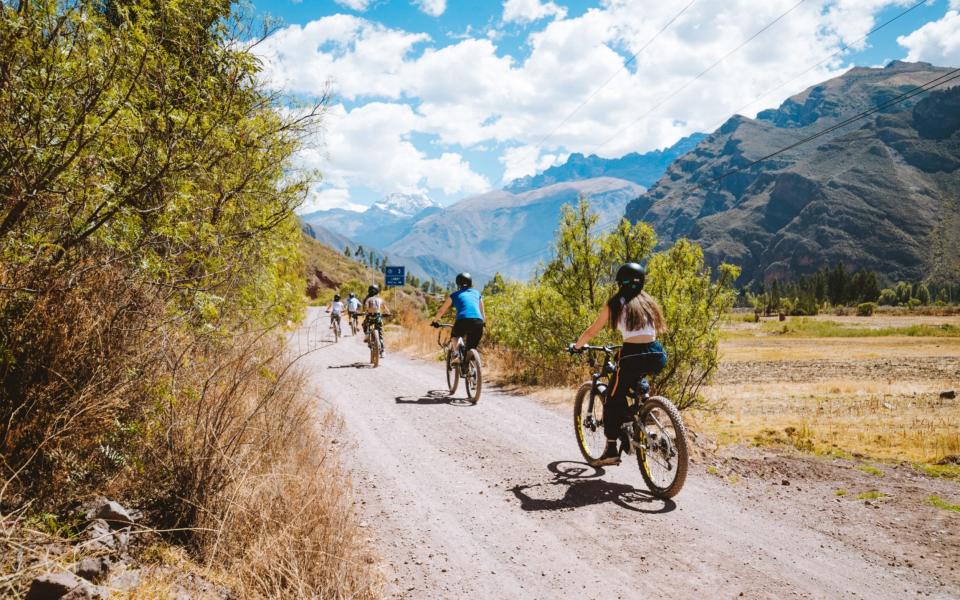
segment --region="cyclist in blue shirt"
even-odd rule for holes
[[[452,305],[456,313],[456,318],[452,330],[450,350],[455,358],[451,361],[454,365],[460,361],[455,351],[462,337],[465,341],[466,352],[476,348],[482,338],[485,318],[483,302],[481,294],[472,287],[472,276],[468,273],[461,273],[456,276],[456,284],[458,289],[449,296],[440,308],[433,323],[435,327]]]

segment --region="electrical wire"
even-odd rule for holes
[[[600,144],[593,147],[594,151],[599,150],[621,135],[621,134],[641,121],[667,102],[675,97],[712,70],[732,55],[747,45],[787,16],[808,0],[801,0],[735,47],[718,59],[695,76],[666,96],[642,115],[617,131]]]
[[[731,170],[711,179],[711,183],[717,183],[734,174],[748,169],[756,165],[797,147],[810,142],[878,112],[907,100],[917,95],[924,93],[960,77],[960,67],[944,74],[876,106],[843,120],[816,133],[808,136],[755,160],[743,166]]]
[[[620,68],[598,87],[572,111],[563,118],[560,123],[538,141],[535,145],[535,150],[539,150],[545,142],[549,139],[581,109],[585,106],[604,88],[615,78],[621,73],[648,47],[657,39],[681,16],[692,6],[700,0],[692,0],[668,21],[664,24],[662,28],[639,49],[629,57]]]

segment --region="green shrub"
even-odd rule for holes
[[[881,291],[878,302],[882,306],[897,306],[898,300],[897,293],[892,289],[886,288]]]
[[[575,377],[583,377],[583,371],[573,368],[564,350],[595,318],[602,305],[615,290],[613,275],[621,263],[630,261],[647,262],[647,291],[661,303],[669,330],[661,338],[668,355],[667,367],[653,382],[658,392],[668,395],[683,409],[699,401],[699,387],[708,381],[718,365],[719,321],[724,312],[732,307],[734,299],[733,282],[740,271],[731,265],[721,265],[714,279],[698,245],[683,239],[664,252],[652,254],[657,239],[652,229],[644,223],[631,224],[624,219],[611,233],[598,235],[596,230],[597,217],[590,214],[588,202],[582,198],[576,208],[564,207],[553,258],[546,265],[542,276],[526,284],[505,283],[506,290],[487,299],[490,340],[511,354],[511,363],[518,377],[528,382],[567,383]],[[619,335],[605,331],[600,341],[619,343]]]
[[[858,304],[857,309],[857,316],[872,316],[877,306],[877,304],[873,302],[866,302]]]

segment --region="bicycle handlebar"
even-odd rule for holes
[[[603,352],[607,354],[611,354],[622,347],[622,345],[596,346],[597,345],[586,345],[576,350],[573,343],[568,347],[567,351],[572,354],[577,353],[581,353],[585,351],[596,351]]]

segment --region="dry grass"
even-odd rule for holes
[[[927,464],[960,453],[960,401],[939,399],[939,391],[957,387],[958,380],[924,378],[922,371],[907,379],[890,379],[880,371],[874,379],[853,379],[841,367],[830,369],[829,360],[842,360],[844,364],[881,359],[960,357],[960,339],[903,336],[824,338],[801,338],[764,334],[760,327],[747,328],[732,322],[727,328],[735,333],[727,335],[721,346],[723,361],[744,364],[757,361],[758,373],[783,373],[780,380],[711,385],[704,391],[707,398],[719,408],[713,412],[698,411],[689,415],[696,425],[722,443],[785,445],[816,453],[860,455],[885,460],[905,460]],[[829,320],[843,319],[852,327],[866,321],[879,327],[908,327],[921,323],[934,326],[957,321],[957,317],[926,316],[912,317],[899,315],[892,317],[823,317]],[[786,381],[790,372],[783,362],[826,359],[828,364],[807,382]]]

